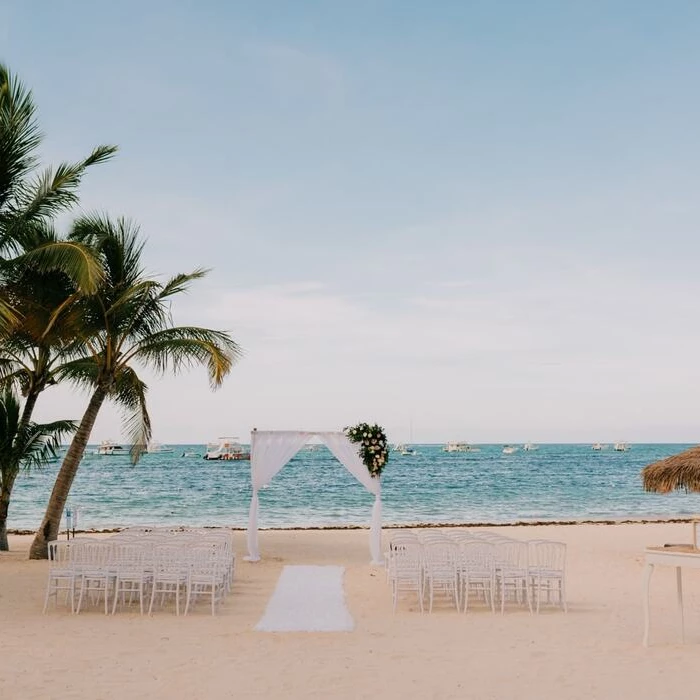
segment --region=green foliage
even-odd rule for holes
[[[171,372],[176,373],[194,366],[206,366],[213,389],[219,387],[240,355],[240,349],[227,333],[193,326],[173,326],[170,306],[172,297],[187,291],[192,282],[203,277],[206,271],[198,269],[189,274],[179,274],[164,283],[146,276],[142,260],[143,242],[137,227],[126,219],[112,220],[99,214],[80,218],[74,223],[69,239],[91,249],[101,264],[103,279],[96,294],[75,299],[75,307],[80,310],[81,327],[78,335],[80,354],[55,370],[56,379],[90,391],[99,390],[124,409],[124,428],[132,447],[132,460],[136,462],[150,438],[151,426],[146,403],[147,386],[138,376],[136,368],[146,366],[161,374]]]
[[[345,428],[344,431],[349,439],[354,443],[359,444],[359,455],[372,477],[379,477],[389,458],[386,436],[382,427],[376,424],[360,423],[355,426]]]
[[[9,387],[0,394],[0,471],[4,482],[6,477],[11,477],[22,469],[28,469],[44,466],[47,462],[56,457],[57,450],[62,440],[77,428],[73,421],[64,420],[41,424],[32,422],[22,425],[20,419],[21,409],[19,399]]]

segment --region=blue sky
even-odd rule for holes
[[[259,428],[335,429],[360,420],[377,420],[398,440],[435,441],[684,441],[697,439],[696,395],[700,384],[698,312],[700,101],[695,86],[700,68],[700,4],[693,2],[384,2],[27,2],[0,0],[0,56],[34,91],[46,137],[43,152],[47,162],[78,158],[98,143],[117,143],[121,152],[113,162],[92,171],[83,188],[82,208],[127,215],[140,223],[148,242],[148,268],[163,275],[204,265],[214,270],[175,310],[176,321],[229,329],[247,352],[225,387],[212,396],[202,372],[150,382],[154,433],[161,442],[197,442]],[[56,388],[42,398],[44,416],[78,417],[85,399]],[[120,437],[118,412],[107,408],[95,428],[94,440]]]

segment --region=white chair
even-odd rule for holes
[[[108,615],[109,603],[109,594],[115,578],[115,573],[111,565],[111,556],[113,549],[113,544],[107,540],[101,541],[86,541],[79,544],[74,550],[76,554],[74,565],[80,578],[79,594],[75,613],[79,614],[85,599],[90,600],[96,605],[104,595],[104,612]]]
[[[129,605],[137,595],[141,616],[144,612],[144,603],[146,588],[151,579],[151,574],[147,572],[146,561],[148,550],[144,544],[132,543],[116,544],[114,551],[114,571],[115,575],[114,592],[114,599],[112,609],[114,615],[121,596],[122,605],[125,603],[126,594],[129,594]]]
[[[76,572],[71,559],[71,545],[69,541],[53,541],[48,543],[49,565],[48,578],[43,611],[45,615],[48,607],[49,600],[52,596],[57,607],[59,594],[64,591],[66,595],[66,602],[70,601],[71,614],[75,610]]]
[[[401,548],[406,544],[411,545],[420,546],[416,534],[410,531],[401,531],[401,532],[392,533],[389,545],[389,551],[384,552],[385,568],[386,579],[388,583],[390,579],[390,573],[389,569],[393,550],[397,548]]]
[[[560,607],[567,613],[565,583],[566,543],[544,540],[533,540],[528,543],[529,549],[529,565],[528,569],[530,586],[533,598],[536,603],[536,610],[539,614],[542,593],[546,594],[547,603],[551,603],[553,598],[557,598]]]
[[[474,589],[483,595],[486,603],[491,607],[492,612],[495,612],[496,571],[495,566],[495,547],[491,542],[485,541],[464,539],[459,542],[460,554],[459,569],[461,584],[461,592],[464,601],[463,608],[466,614],[468,607],[470,589]]]
[[[164,603],[167,596],[175,596],[176,615],[180,615],[180,596],[182,591],[186,593],[189,577],[188,562],[185,557],[183,547],[176,544],[164,545],[154,546],[151,595],[148,615],[152,614],[156,595],[161,594],[161,607]]]
[[[458,584],[457,545],[447,537],[441,538],[428,538],[423,545],[423,567],[424,585],[429,597],[429,612],[432,612],[434,596],[436,592],[443,592],[454,600],[457,610],[459,610],[459,589]]]
[[[392,588],[393,612],[396,612],[399,596],[402,591],[416,592],[421,613],[423,612],[423,576],[422,549],[418,541],[414,541],[392,542],[392,546],[387,554],[387,575]]]
[[[201,596],[209,596],[212,616],[216,614],[216,608],[223,600],[226,592],[227,578],[226,571],[228,567],[228,551],[224,543],[213,543],[199,545],[189,549],[190,567],[185,608],[184,614],[187,615],[191,605]]]
[[[532,603],[528,587],[529,578],[528,559],[528,544],[522,541],[507,539],[500,541],[494,542],[496,563],[496,577],[501,599],[501,613],[503,614],[505,605],[506,595],[512,592],[516,601],[521,604],[526,601],[532,614]]]

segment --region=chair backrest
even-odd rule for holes
[[[471,540],[464,540],[460,542],[460,551],[462,564],[466,571],[472,570],[484,573],[489,573],[495,570],[496,558],[495,545],[487,541]]]
[[[565,570],[566,556],[566,543],[546,540],[535,540],[528,543],[529,551],[529,564],[531,569],[540,570],[545,570],[553,572],[562,572]]]
[[[493,542],[495,549],[496,564],[497,568],[507,569],[521,571],[526,571],[528,567],[528,543],[523,541],[507,539]]]
[[[453,567],[457,565],[458,546],[455,542],[446,537],[439,539],[440,538],[429,539],[423,543],[423,555],[427,566]]]
[[[178,573],[187,569],[188,565],[187,551],[184,547],[173,544],[156,544],[153,549],[153,559],[154,571],[162,573]]]
[[[102,567],[108,562],[114,549],[113,543],[107,540],[86,540],[82,541],[74,540],[74,545],[75,559],[80,563],[84,565]]]
[[[149,548],[140,543],[134,542],[130,543],[117,543],[114,548],[114,558],[117,570],[142,571],[145,567],[147,554],[151,554]]]
[[[69,541],[65,540],[60,541],[52,541],[48,543],[48,556],[51,569],[57,569],[66,568],[70,561],[70,546]]]

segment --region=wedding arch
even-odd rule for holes
[[[366,489],[375,495],[370,524],[370,549],[372,564],[383,564],[381,541],[381,486],[379,477],[372,477],[359,455],[357,446],[342,432],[265,431],[253,430],[251,434],[251,471],[252,493],[247,534],[248,561],[260,561],[258,539],[259,489],[267,485],[272,479],[311,438],[319,438],[331,452]]]

